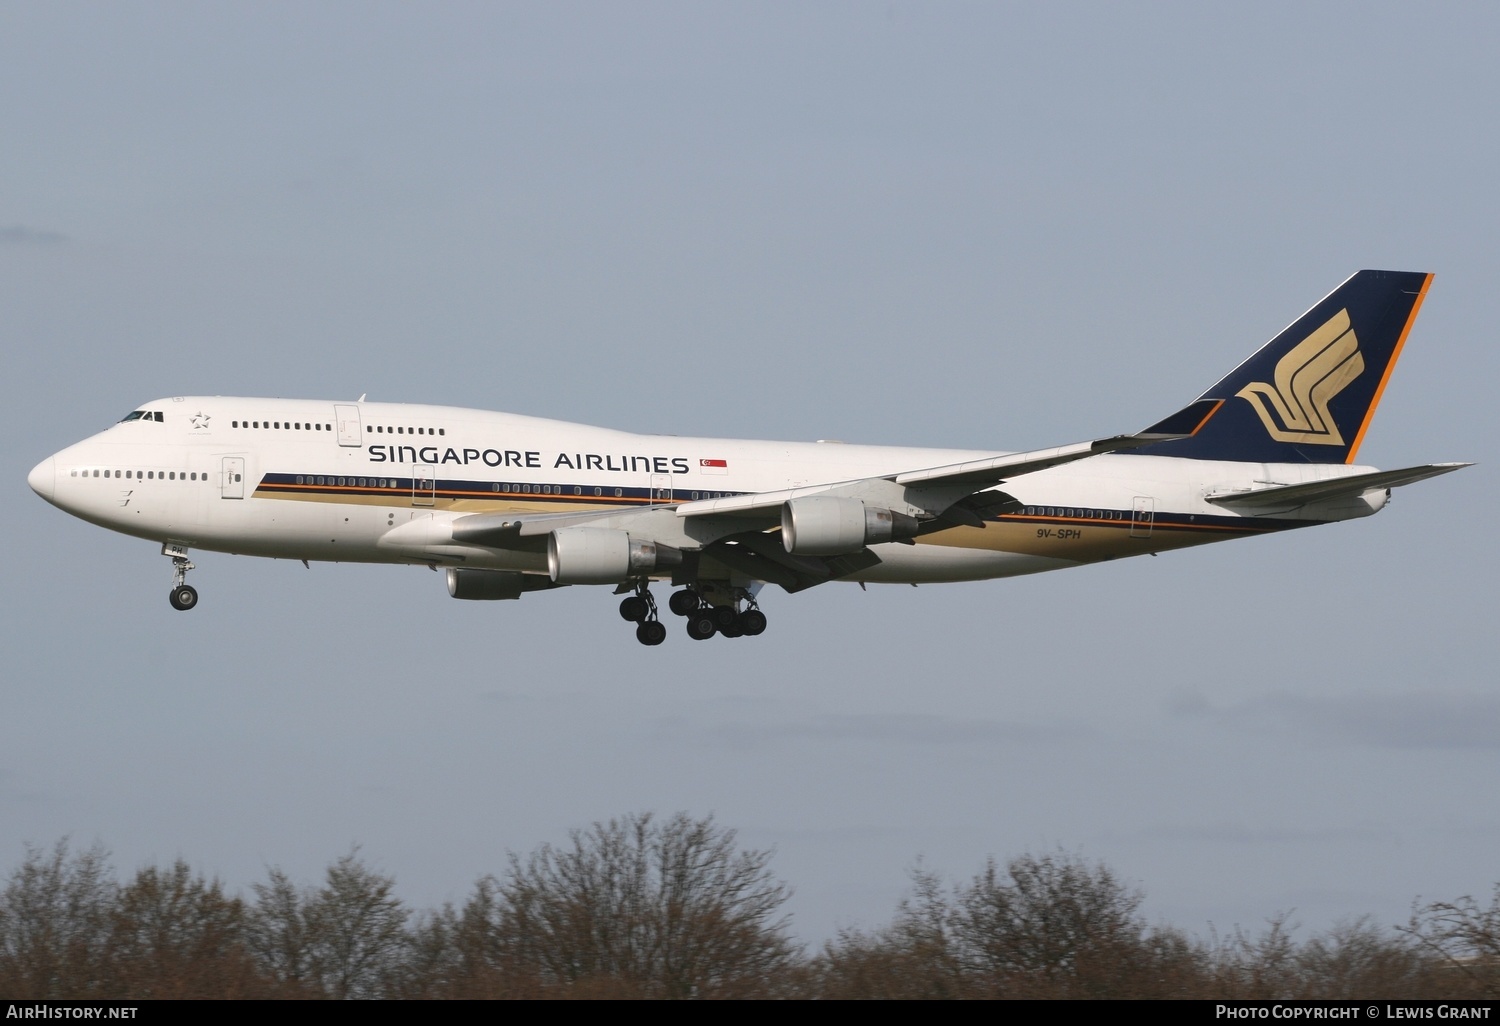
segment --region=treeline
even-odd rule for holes
[[[646,813],[575,831],[566,845],[511,856],[502,872],[480,878],[463,904],[417,912],[394,895],[394,880],[369,868],[354,851],[333,863],[319,886],[299,886],[277,869],[241,897],[183,863],[142,869],[120,883],[102,849],[29,849],[0,892],[0,996],[13,999],[352,998],[1500,998],[1500,885],[1487,906],[1470,898],[1415,906],[1408,923],[1388,929],[1361,918],[1300,941],[1281,918],[1259,931],[1197,937],[1143,919],[1141,893],[1121,883],[1109,869],[1063,852],[991,862],[972,880],[951,884],[921,869],[888,925],[872,931],[847,931],[815,950],[794,941],[784,907],[791,890],[770,872],[770,852],[739,849],[734,831],[682,814],[663,820]]]

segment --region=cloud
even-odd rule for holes
[[[46,230],[30,228],[19,224],[0,227],[0,245],[37,246],[58,244],[68,241],[68,237],[60,233]]]
[[[1362,694],[1314,697],[1278,692],[1225,708],[1216,708],[1197,696],[1186,696],[1173,703],[1173,711],[1181,715],[1208,718],[1240,730],[1248,725],[1277,730],[1289,727],[1325,734],[1339,734],[1362,744],[1407,749],[1500,749],[1500,695],[1448,691],[1428,693]]]
[[[1150,832],[1153,836],[1174,841],[1204,841],[1237,844],[1291,844],[1353,841],[1363,843],[1375,843],[1395,840],[1398,836],[1397,831],[1370,826],[1333,826],[1313,829],[1280,826],[1272,827],[1253,827],[1238,823],[1221,821],[1206,823],[1187,823],[1162,825]]]
[[[928,714],[824,714],[793,722],[750,724],[725,724],[717,732],[726,741],[744,744],[796,738],[869,741],[925,745],[979,744],[984,745],[1030,743],[1076,738],[1084,732],[1078,727],[1048,726],[987,720],[965,720]]]

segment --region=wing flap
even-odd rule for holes
[[[777,535],[765,533],[746,533],[712,544],[704,550],[705,555],[731,568],[754,578],[778,585],[788,592],[795,592],[850,575],[879,564],[881,558],[868,548],[844,555],[824,557],[794,555],[786,552]]]

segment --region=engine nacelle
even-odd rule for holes
[[[560,584],[618,584],[632,577],[678,566],[682,561],[682,551],[656,542],[633,539],[626,532],[607,528],[572,527],[554,530],[548,537],[547,549],[549,574],[554,582]]]
[[[449,568],[447,572],[447,587],[452,598],[467,600],[508,600],[519,599],[526,587],[526,575],[518,572]]]
[[[808,496],[789,500],[784,504],[781,517],[783,544],[788,552],[801,555],[837,555],[858,552],[866,546],[916,537],[919,522],[913,517],[883,508],[868,506],[860,499],[829,496]]]

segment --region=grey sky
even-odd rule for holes
[[[1500,12],[1480,5],[954,5],[8,4],[0,8],[0,381],[12,430],[2,470],[16,513],[0,618],[0,867],[15,864],[23,841],[104,840],[123,867],[180,856],[241,886],[274,864],[307,879],[355,842],[420,906],[462,896],[479,874],[593,819],[636,810],[713,812],[752,846],[774,846],[804,940],[888,918],[913,861],[962,877],[995,856],[1062,846],[1102,860],[1147,890],[1149,913],[1192,929],[1255,923],[1282,909],[1315,928],[1347,913],[1402,920],[1413,898],[1478,893],[1500,880],[1494,542],[1481,518],[1495,507],[1497,204]],[[450,403],[667,432],[1006,448],[1054,445],[1141,427],[1178,408],[1356,269],[1434,270],[1437,279],[1360,456],[1376,466],[1477,459],[1482,466],[1404,490],[1373,520],[1031,578],[924,589],[834,586],[766,601],[772,628],[758,641],[636,645],[604,590],[574,589],[511,603],[455,603],[427,570],[267,562],[204,554],[194,578],[204,600],[190,616],[167,607],[170,566],[151,546],[72,521],[25,489],[30,466],[152,397],[213,392]]]

